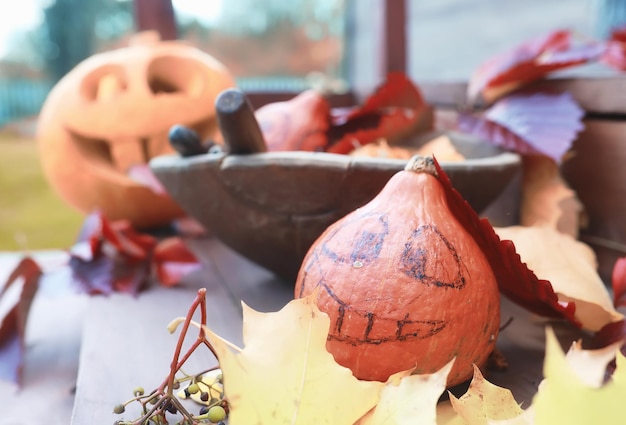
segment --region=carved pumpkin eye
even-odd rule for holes
[[[172,56],[162,56],[153,59],[149,65],[147,71],[147,80],[149,88],[154,95],[166,93],[181,93],[191,98],[200,96],[205,89],[206,75],[199,64],[192,60],[184,58]],[[178,72],[172,72],[172,64],[176,64],[178,68]]]
[[[57,83],[43,105],[38,124],[38,137],[43,168],[50,183],[67,202],[86,213],[99,209],[111,219],[128,219],[139,228],[165,224],[184,213],[170,198],[131,178],[128,173],[138,166],[146,169],[150,159],[156,156],[175,153],[168,141],[168,132],[173,125],[179,124],[192,128],[205,139],[216,137],[218,130],[214,107],[214,100],[220,92],[235,85],[234,79],[220,62],[197,49],[179,42],[150,42],[95,55],[82,62]]]
[[[120,65],[110,64],[96,69],[84,77],[80,85],[80,93],[88,102],[101,101],[106,101],[110,100],[120,93],[126,90],[128,86],[128,78],[123,67]]]

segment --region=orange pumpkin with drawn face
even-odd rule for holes
[[[185,214],[169,196],[130,176],[138,168],[146,171],[148,162],[152,157],[175,152],[168,142],[168,132],[173,125],[180,124],[193,128],[205,139],[216,137],[218,130],[213,101],[221,91],[235,85],[234,79],[223,65],[208,54],[181,42],[148,40],[144,37],[143,41],[123,48],[91,56],[73,69],[53,88],[43,106],[38,122],[37,136],[43,168],[48,181],[64,200],[86,214],[98,209],[110,219],[128,219],[135,227],[146,228],[164,225]]]

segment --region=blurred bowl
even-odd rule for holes
[[[393,174],[403,169],[408,160],[356,157],[330,153],[289,151],[240,154],[217,152],[187,157],[176,155],[163,156],[152,159],[150,165],[153,172],[169,193],[188,215],[194,218],[230,247],[244,256],[290,281],[294,281],[307,250],[321,233],[331,224],[373,198],[382,188]],[[500,195],[521,167],[520,155],[503,151],[482,141],[462,134],[447,133],[455,147],[467,160],[456,162],[439,162],[451,180],[453,185],[477,212],[481,211]]]

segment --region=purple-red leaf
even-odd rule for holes
[[[153,236],[136,231],[127,220],[109,221],[101,213],[94,213],[86,218],[77,241],[70,250],[70,267],[75,280],[82,291],[92,295],[101,294],[107,295],[113,292],[129,293],[135,295],[147,286],[153,273],[162,285],[171,286],[179,283],[183,276],[200,267],[198,260],[187,248],[179,237],[172,237],[159,241]]]
[[[42,272],[36,262],[27,257],[21,260],[0,290],[0,379],[10,381],[21,386],[25,347],[25,336],[26,324],[31,304],[38,287],[38,282]]]
[[[179,283],[184,276],[200,268],[201,266],[196,257],[187,247],[181,238],[177,237],[170,237],[160,242],[156,247],[153,254],[153,263],[159,283],[165,286],[173,286]]]
[[[539,79],[551,72],[599,59],[606,47],[605,43],[591,41],[578,44],[573,43],[571,31],[566,30],[556,30],[544,36],[532,39],[517,46],[511,50],[495,56],[479,66],[470,79],[468,90],[468,96],[473,102],[480,96],[489,103],[498,98],[525,84]]]
[[[539,315],[556,318],[564,318],[580,327],[580,323],[575,318],[575,304],[571,302],[564,303],[560,302],[550,283],[545,280],[540,280],[521,260],[512,241],[500,239],[487,219],[480,219],[478,215],[452,185],[448,177],[435,160],[439,180],[445,191],[448,204],[455,217],[470,234],[478,244],[490,263],[502,294],[521,306]]]
[[[157,242],[155,238],[149,235],[138,233],[126,220],[110,222],[100,213],[94,213],[87,217],[81,230],[78,240],[70,250],[70,260],[69,264],[73,275],[81,290],[89,294],[109,294],[113,292],[122,292],[137,294],[148,282],[150,274],[150,265],[151,253]]]
[[[584,112],[571,96],[567,93],[558,94],[536,93],[511,95],[499,101],[480,117],[468,114],[463,114],[459,117],[458,126],[461,131],[475,135],[498,146],[523,154],[542,154],[550,157],[559,163],[572,144],[577,135],[584,127],[582,120]]]

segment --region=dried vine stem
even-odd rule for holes
[[[176,374],[193,353],[197,347],[203,344],[210,350],[216,359],[218,358],[217,353],[205,337],[205,328],[207,320],[206,307],[206,288],[199,289],[195,299],[188,311],[180,334],[177,343],[170,367],[170,372],[167,378],[158,388],[161,393],[167,385],[167,393],[172,396]],[[195,313],[198,308],[200,308],[201,316],[201,325],[199,328],[197,338],[181,359],[180,357],[183,344]]]
[[[190,380],[194,382],[200,379],[200,375],[219,368],[219,365],[195,375],[188,375],[181,370],[185,363],[199,346],[203,344],[209,349],[215,358],[219,360],[215,350],[205,337],[205,332],[207,319],[206,306],[206,288],[200,288],[185,317],[172,359],[169,373],[159,387],[147,395],[143,395],[143,389],[132,399],[122,405],[119,413],[124,411],[123,406],[133,401],[139,401],[142,406],[143,413],[141,417],[130,422],[118,420],[117,424],[144,424],[151,419],[157,423],[164,421],[166,412],[173,413],[180,413],[184,419],[182,423],[197,424],[200,417],[191,414],[180,402],[174,394],[174,390],[178,389],[180,382]],[[198,335],[195,341],[183,355],[182,348],[190,326],[198,327]],[[200,309],[201,323],[193,322],[193,317]],[[186,376],[181,379],[176,378],[177,372],[181,372]],[[155,404],[148,409],[147,403]],[[227,403],[223,399],[221,403]]]

